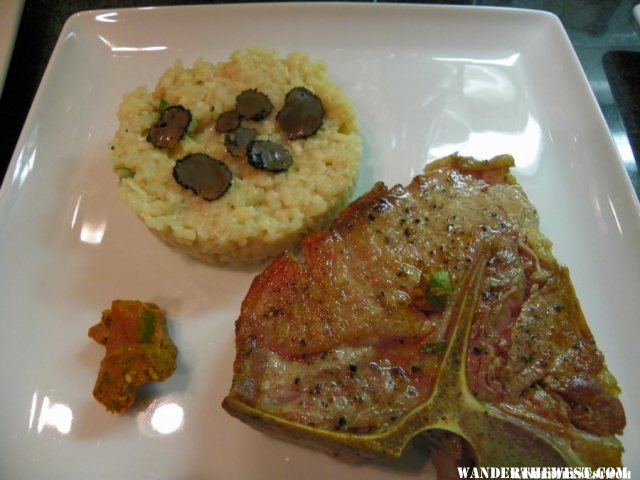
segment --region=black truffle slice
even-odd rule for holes
[[[258,132],[254,129],[240,126],[236,129],[233,136],[229,134],[225,135],[225,139],[224,142],[228,153],[233,156],[238,157],[246,155],[248,146],[257,136]]]
[[[232,110],[228,110],[222,113],[218,118],[215,125],[215,130],[220,133],[225,133],[230,132],[236,129],[240,126],[240,111],[233,109]]]
[[[277,122],[287,135],[290,140],[305,138],[311,136],[321,127],[324,117],[324,109],[320,98],[304,87],[295,87],[286,94],[284,107],[280,110],[276,116]]]
[[[174,106],[170,106],[164,110],[159,119],[148,133],[147,140],[157,148],[171,148],[177,144],[180,139],[184,136],[187,131],[192,118],[191,112],[179,104]]]
[[[291,154],[288,149],[277,143],[267,140],[256,140],[249,144],[247,152],[247,158],[249,163],[256,168],[273,172],[282,172],[288,170],[291,166],[293,162]]]
[[[205,154],[198,153],[188,155],[176,162],[173,169],[173,176],[177,183],[183,187],[190,190],[202,198],[208,201],[212,201],[218,199],[228,190],[231,185],[232,179],[232,173],[226,164]]]
[[[260,92],[256,89],[250,89],[242,92],[236,98],[236,108],[239,112],[241,117],[250,120],[262,120],[272,111],[273,105],[269,99],[264,93]]]

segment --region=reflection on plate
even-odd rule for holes
[[[188,7],[88,12],[72,17],[63,31],[41,85],[0,192],[0,315],[3,327],[0,346],[2,389],[0,468],[5,478],[345,478],[397,478],[432,475],[432,468],[418,449],[397,462],[352,466],[258,433],[225,414],[219,405],[230,385],[234,352],[234,323],[242,298],[257,270],[219,269],[186,259],[157,241],[118,200],[105,146],[116,126],[115,113],[122,94],[144,83],[150,86],[177,57],[189,64],[201,56],[220,62],[234,49],[256,44],[289,52],[294,46],[327,61],[330,75],[346,90],[357,108],[365,147],[358,193],[368,190],[375,180],[406,183],[426,162],[454,150],[482,158],[507,151],[517,157],[516,175],[540,211],[543,232],[554,241],[556,257],[568,264],[593,331],[621,385],[628,418],[625,465],[640,468],[639,381],[630,360],[637,348],[640,274],[638,205],[579,64],[557,19],[544,13],[503,9],[361,4],[267,4]],[[136,298],[157,302],[167,310],[173,337],[180,350],[177,372],[169,381],[147,389],[140,405],[131,414],[111,416],[90,396],[102,351],[87,338],[86,331],[114,298]]]

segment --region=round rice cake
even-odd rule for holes
[[[118,192],[125,204],[137,214],[151,231],[168,244],[203,261],[218,264],[252,264],[262,261],[296,245],[304,234],[323,228],[349,200],[357,179],[361,154],[361,140],[357,130],[355,110],[344,92],[327,77],[325,64],[297,51],[281,59],[277,51],[253,48],[234,51],[228,61],[215,64],[201,58],[190,68],[185,68],[179,60],[161,76],[153,93],[144,86],[125,94],[118,112],[119,127],[110,144],[112,165],[119,178]],[[272,172],[250,166],[246,156],[233,156],[226,150],[225,134],[215,130],[216,121],[221,114],[235,108],[237,95],[252,88],[265,94],[273,105],[273,111],[262,120],[242,120],[242,126],[258,130],[257,139],[276,142],[289,150],[292,157],[292,166],[283,172]],[[221,197],[212,201],[203,198],[178,183],[173,174],[174,164],[188,155],[203,153],[222,162],[232,171],[231,185]],[[311,136],[290,141],[276,120],[277,113],[285,103],[285,96],[291,89],[303,86],[322,101],[324,117],[321,127]],[[190,111],[192,117],[187,133],[171,148],[155,148],[146,137],[158,119],[164,105],[179,105]]]

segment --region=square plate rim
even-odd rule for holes
[[[421,9],[453,10],[487,9],[503,11],[507,10],[513,12],[518,12],[518,15],[531,13],[540,14],[545,17],[558,17],[548,12],[531,11],[512,8],[492,7],[459,6],[441,5],[409,5],[387,4],[375,4],[355,3],[340,4],[340,5],[355,6],[358,8],[367,7],[379,8],[374,5],[382,5],[386,7],[395,9],[408,7],[412,8],[417,7]],[[20,146],[22,138],[29,124],[29,120],[32,114],[33,106],[36,105],[42,90],[46,88],[45,80],[50,67],[56,60],[55,56],[58,49],[64,48],[59,45],[61,41],[63,33],[67,32],[63,29],[59,40],[55,47],[33,103],[19,139],[13,156],[11,162],[13,164]],[[308,3],[286,3],[265,4],[252,4],[204,5],[197,5],[196,7],[208,9],[224,7],[243,8],[249,5],[259,5],[263,7],[301,5],[313,7],[318,7],[324,5],[334,5],[334,2]],[[126,12],[146,10],[146,8],[130,7],[128,8],[94,10],[89,10],[75,14],[69,20],[71,26],[73,26],[73,17],[84,18],[92,16],[96,12],[109,12],[116,11],[121,12]],[[2,213],[2,202],[5,196],[5,184],[9,176],[11,165],[5,177],[2,188],[0,188],[0,213]],[[193,8],[189,6],[172,6],[170,7],[154,7],[153,10],[179,9],[184,10]],[[631,186],[630,182],[627,183],[632,197],[636,199],[635,204],[637,210],[638,203]],[[611,143],[612,151],[616,152],[608,128],[606,131],[609,137]],[[628,181],[628,179],[621,163],[619,170]],[[606,127],[603,118],[600,113],[600,123]],[[562,32],[566,33],[560,24]],[[595,104],[594,96],[593,100]]]

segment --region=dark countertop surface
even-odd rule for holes
[[[640,178],[637,170],[640,159],[640,33],[633,20],[632,9],[639,0],[576,0],[572,1],[542,0],[463,1],[465,0],[444,2],[403,2],[408,3],[430,3],[489,6],[499,6],[547,10],[557,15],[565,27],[587,76],[636,193],[640,196]],[[73,0],[62,2],[51,0],[25,0],[21,21],[16,37],[13,55],[10,63],[0,101],[0,178],[4,177],[26,117],[58,37],[67,18],[76,12],[96,9],[210,3],[239,3],[235,2],[175,1],[161,0]]]

